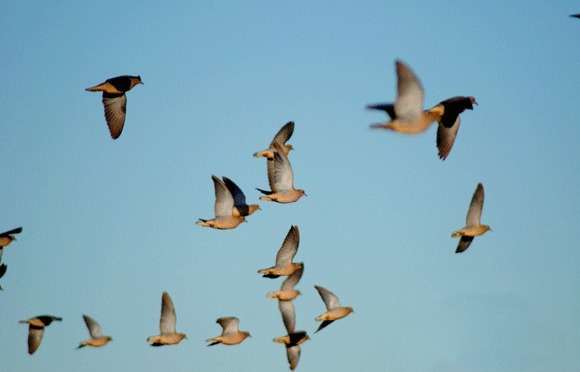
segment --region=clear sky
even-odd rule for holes
[[[364,1],[247,1],[237,2],[6,1],[0,5],[1,204],[0,230],[22,225],[25,231],[3,254],[8,267],[0,294],[0,371],[286,371],[285,349],[270,340],[285,332],[275,302],[264,297],[281,282],[260,278],[255,270],[269,265],[291,224],[298,224],[302,238],[297,259],[305,262],[305,274],[298,287],[304,294],[296,300],[298,327],[312,332],[324,307],[312,285],[320,284],[334,291],[355,313],[323,330],[304,345],[299,371],[382,371],[387,372],[580,371],[580,252],[578,242],[580,211],[580,121],[580,21],[567,16],[580,11],[578,1]],[[413,138],[369,129],[367,125],[384,119],[382,114],[365,110],[365,105],[395,98],[394,59],[406,60],[424,83],[427,107],[454,95],[475,95],[480,105],[462,115],[462,127],[450,157],[443,163],[436,156],[435,129]],[[291,119],[296,122],[291,158],[297,187],[304,188],[309,196],[292,205],[261,204],[263,209],[234,231],[217,231],[194,226],[195,219],[213,215],[212,174],[229,176],[244,189],[250,202],[259,197],[253,187],[268,187],[265,162],[250,155],[266,146],[280,126]],[[140,74],[145,84],[129,92],[125,130],[118,141],[110,140],[99,94],[84,92],[84,88],[120,74]],[[478,239],[463,255],[453,254],[457,243],[449,234],[463,225],[468,204],[478,181],[487,188],[483,220],[495,230]],[[178,328],[190,337],[177,347],[151,348],[144,340],[158,331],[161,291],[169,291],[177,309]],[[221,332],[214,319],[234,314],[254,337],[237,347],[205,347],[204,339]],[[16,321],[44,313],[62,316],[65,321],[49,326],[40,349],[31,357],[26,354],[26,327]],[[87,336],[81,314],[91,314],[115,340],[103,349],[73,350]]]

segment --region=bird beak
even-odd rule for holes
[[[304,196],[308,197],[307,196],[309,195],[305,192],[304,191]]]
[[[140,80],[139,84],[143,85],[145,84],[141,81]]]

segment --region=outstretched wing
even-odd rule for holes
[[[83,315],[83,318],[87,328],[92,339],[93,338],[97,338],[102,337],[102,330],[100,325],[93,319],[87,315]]]
[[[459,129],[461,120],[459,115],[457,117],[455,124],[450,127],[446,127],[440,122],[438,126],[436,142],[438,150],[438,155],[441,160],[445,160],[448,156],[451,151]]]
[[[127,100],[125,94],[115,94],[103,93],[102,101],[104,106],[106,121],[112,138],[117,139],[122,133],[125,121]]]
[[[37,350],[41,343],[43,337],[44,331],[44,327],[41,327],[33,325],[29,325],[28,342],[28,353],[31,355]]]
[[[293,301],[278,301],[279,308],[282,318],[284,324],[288,335],[294,333],[295,327],[295,310],[294,306]]]
[[[234,199],[234,205],[237,207],[242,206],[246,206],[246,199],[245,195],[241,189],[230,179],[224,176],[222,178],[223,180],[225,185],[232,195]]]
[[[289,265],[296,254],[298,249],[300,239],[298,226],[293,225],[288,232],[281,247],[278,251],[276,257],[276,265],[281,267]]]
[[[327,310],[331,310],[335,308],[340,307],[340,303],[338,297],[333,293],[327,289],[323,287],[315,285],[315,287],[326,306]]]
[[[482,184],[478,182],[478,184],[472,198],[468,211],[466,219],[466,226],[476,226],[480,225],[480,221],[483,207],[484,199],[484,188]]]
[[[160,334],[171,334],[176,333],[176,315],[174,306],[172,300],[167,292],[163,292],[162,297],[162,301],[160,323]]]
[[[286,155],[284,154],[280,144],[274,142],[273,146],[275,150],[274,159],[268,161],[268,177],[271,190],[275,192],[282,192],[290,190],[293,188],[293,173],[291,165]]]
[[[239,331],[239,319],[236,317],[222,317],[216,320],[216,322],[222,327],[222,336],[233,335],[237,334]]]
[[[302,263],[302,266],[284,280],[281,286],[281,290],[292,290],[302,277],[304,269],[304,265]]]
[[[212,175],[212,179],[214,183],[215,198],[214,213],[215,217],[227,217],[232,215],[234,204],[234,199],[232,193],[228,189],[223,181],[216,176]]]
[[[397,81],[397,97],[394,106],[394,110],[397,117],[407,121],[412,121],[418,119],[421,115],[423,110],[424,92],[421,84],[419,80],[412,70],[403,62],[397,59],[396,63]]]
[[[295,124],[293,121],[289,121],[280,129],[274,137],[272,141],[270,146],[272,147],[274,143],[285,144],[291,137],[293,133]]]

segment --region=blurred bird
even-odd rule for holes
[[[160,324],[160,335],[147,337],[147,342],[152,346],[162,346],[179,344],[183,339],[187,337],[185,333],[180,333],[176,332],[176,315],[174,306],[172,300],[167,292],[163,292],[162,297]]]
[[[268,191],[257,188],[257,190],[266,195],[260,197],[260,200],[267,201],[272,201],[280,203],[293,203],[300,199],[301,197],[307,195],[303,189],[294,189],[294,181],[292,167],[280,144],[276,142],[272,144],[275,150],[273,159],[267,161],[267,166],[268,178],[271,191]]]
[[[301,353],[300,345],[310,339],[306,331],[295,331],[295,310],[292,300],[287,301],[279,301],[279,308],[287,333],[285,336],[276,337],[273,341],[279,343],[284,344],[286,349],[287,359],[291,370],[293,370],[297,367]]]
[[[291,144],[285,144],[291,137],[293,133],[295,125],[293,121],[289,121],[280,129],[274,137],[268,149],[267,149],[254,153],[254,157],[265,157],[268,159],[273,159],[275,150],[273,144],[276,143],[280,144],[285,156],[288,156],[289,152],[294,149]]]
[[[432,108],[431,111],[436,113],[440,116],[436,119],[438,122],[438,126],[436,142],[439,152],[440,159],[444,160],[448,157],[453,145],[459,129],[461,120],[460,115],[465,109],[473,110],[473,104],[477,105],[476,97],[468,96],[470,97],[458,96],[444,100]]]
[[[90,334],[90,338],[86,340],[80,342],[78,349],[82,348],[86,346],[97,347],[101,347],[112,341],[112,337],[108,336],[103,336],[101,326],[93,319],[87,315],[83,315],[83,319]]]
[[[235,228],[243,222],[245,222],[245,217],[238,212],[234,213],[235,202],[234,197],[224,182],[216,176],[212,175],[212,179],[214,184],[215,198],[214,210],[215,218],[213,219],[200,219],[196,222],[199,226],[220,229],[231,229]]]
[[[389,122],[371,125],[371,128],[377,128],[390,130],[405,134],[417,134],[425,131],[436,118],[435,114],[428,110],[423,111],[424,97],[424,90],[419,80],[410,67],[400,60],[395,62],[397,77],[397,96],[394,103],[378,104],[372,104],[367,106],[368,109],[380,110],[386,112],[390,118]]]
[[[325,304],[327,311],[315,318],[318,321],[323,321],[315,332],[316,333],[329,325],[333,322],[339,319],[343,318],[347,316],[354,311],[352,307],[345,307],[341,306],[338,297],[326,288],[319,286],[315,286],[315,287],[322,299]]]
[[[0,233],[0,253],[1,255],[2,250],[15,240],[17,239],[14,235],[18,234],[22,232],[22,227],[19,227],[14,229]]]
[[[208,345],[206,346],[211,346],[219,344],[230,345],[235,345],[239,344],[244,341],[247,337],[251,337],[249,332],[239,330],[239,319],[236,317],[220,317],[216,321],[222,328],[222,335],[207,339]]]
[[[135,86],[139,84],[143,84],[140,76],[123,75],[108,79],[104,82],[85,89],[86,91],[95,92],[103,92],[102,96],[102,100],[104,107],[107,124],[112,138],[116,139],[121,135],[125,122],[127,99],[125,93],[130,90]]]
[[[7,265],[3,264],[1,264],[0,267],[0,278],[2,278],[5,274],[7,270]],[[2,286],[0,286],[0,290],[3,290]]]
[[[28,341],[28,353],[31,355],[37,350],[40,345],[43,338],[44,328],[50,325],[54,321],[62,321],[62,318],[50,315],[43,315],[35,317],[26,320],[22,320],[18,322],[20,323],[29,324]]]
[[[304,265],[301,263],[298,269],[297,269],[283,281],[279,291],[275,291],[269,292],[267,295],[268,298],[275,299],[282,301],[289,301],[294,299],[302,293],[294,288],[301,278],[303,274],[304,269]]]
[[[241,189],[230,179],[224,176],[223,175],[222,179],[225,185],[232,195],[234,200],[233,217],[248,216],[252,214],[256,211],[261,209],[259,205],[255,204],[247,205],[245,195]]]
[[[468,211],[466,219],[466,225],[462,228],[452,233],[451,237],[455,238],[460,237],[460,239],[455,253],[461,253],[468,249],[474,238],[474,237],[482,235],[491,230],[490,226],[484,225],[480,223],[484,200],[484,186],[479,182],[478,184],[472,198]]]
[[[303,268],[303,263],[293,263],[292,260],[296,254],[298,249],[300,238],[298,226],[293,225],[288,232],[282,244],[277,253],[275,266],[258,270],[258,273],[267,278],[276,278],[280,276],[288,276],[292,274],[297,270]]]

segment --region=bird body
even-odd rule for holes
[[[186,333],[180,333],[176,331],[176,315],[174,306],[172,300],[167,292],[163,292],[162,297],[162,301],[160,323],[160,334],[158,335],[148,337],[147,342],[152,346],[162,346],[179,344],[183,339],[187,338]]]
[[[245,221],[245,217],[238,212],[236,216],[234,212],[235,200],[234,196],[226,184],[224,180],[212,175],[212,179],[214,184],[215,201],[214,208],[214,213],[215,217],[212,219],[197,219],[199,220],[195,223],[200,226],[223,230],[235,228]],[[233,183],[232,181],[228,179],[229,182]]]
[[[208,345],[206,346],[213,346],[218,344],[222,344],[230,346],[239,344],[243,342],[246,338],[251,337],[250,333],[246,331],[239,331],[239,319],[236,317],[220,317],[216,321],[222,328],[222,334],[218,336],[207,339]]]
[[[293,225],[289,230],[283,242],[276,255],[275,265],[267,268],[258,270],[258,273],[265,277],[272,278],[276,278],[280,276],[289,276],[298,270],[303,268],[303,263],[296,263],[292,261],[296,254],[299,246],[300,236],[298,226]]]
[[[12,243],[16,238],[14,235],[18,234],[22,232],[22,227],[18,227],[18,228],[13,229],[0,233],[0,254],[2,251],[2,249],[6,247]]]
[[[103,337],[91,338],[90,338],[80,342],[78,347],[79,349],[88,346],[98,348],[96,347],[100,347],[104,346],[113,339],[109,336],[101,336]]]
[[[343,318],[347,316],[354,311],[351,307],[337,307],[339,308],[334,308],[327,311],[317,317],[316,318],[317,321],[334,321]]]
[[[267,268],[258,270],[258,273],[263,275],[264,277],[275,278],[281,276],[288,276],[294,273],[294,272],[302,267],[303,263],[290,263],[283,266],[274,266]]]
[[[105,345],[112,340],[112,337],[103,335],[101,326],[92,318],[87,315],[83,315],[83,319],[84,321],[90,336],[90,338],[86,340],[80,342],[78,348],[82,348],[86,346],[97,347],[101,347]]]
[[[274,142],[272,145],[275,150],[273,159],[267,161],[267,170],[269,183],[271,191],[262,190],[258,188],[257,190],[264,194],[264,195],[259,198],[263,201],[271,201],[279,203],[292,203],[298,201],[302,196],[306,195],[305,190],[294,188],[294,179],[291,165],[281,146],[278,142]]]
[[[284,290],[272,291],[267,294],[267,297],[271,299],[276,299],[280,301],[289,301],[293,300],[298,297],[301,293],[300,291],[292,289],[288,290]]]
[[[36,317],[25,320],[18,321],[20,322],[18,323],[29,324],[28,342],[28,352],[31,356],[39,347],[42,341],[44,333],[44,328],[50,325],[54,321],[62,321],[62,318],[50,315],[42,315]]]
[[[112,138],[115,139],[119,138],[123,130],[126,114],[127,99],[125,93],[130,90],[135,86],[139,84],[143,84],[140,76],[123,75],[108,79],[101,83],[85,89],[90,92],[102,92],[102,100],[106,121]]]
[[[460,238],[458,245],[456,249],[456,253],[461,253],[468,249],[475,237],[480,236],[491,230],[490,226],[481,223],[481,217],[484,201],[484,188],[482,184],[478,183],[471,200],[466,219],[466,223],[464,227],[452,233],[452,238]]]
[[[274,137],[268,149],[262,150],[254,153],[254,157],[264,157],[270,160],[274,158],[274,154],[276,150],[272,144],[277,143],[280,145],[280,149],[286,157],[293,148],[293,145],[285,143],[289,140],[293,133],[295,124],[291,121],[285,124],[277,133]]]
[[[343,318],[349,315],[354,311],[352,307],[345,306],[341,306],[338,297],[333,293],[329,290],[323,287],[319,286],[314,286],[325,304],[327,311],[315,318],[316,321],[323,321],[318,328],[315,333],[318,332],[329,325],[335,321]]]

